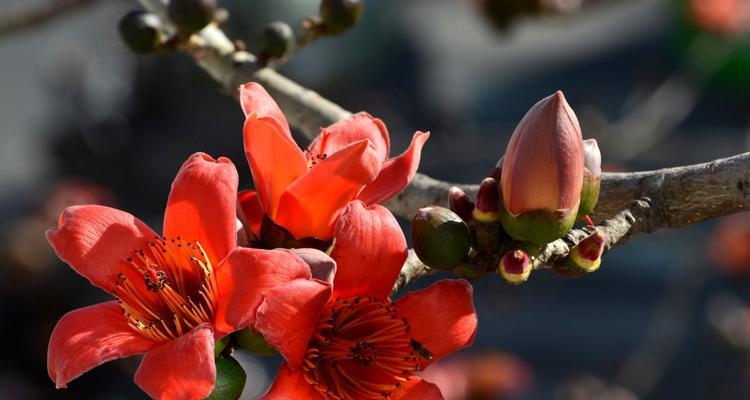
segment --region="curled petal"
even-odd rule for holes
[[[65,388],[67,383],[91,369],[108,361],[146,352],[157,345],[137,333],[127,325],[117,302],[111,301],[71,311],[62,317],[53,330],[48,347],[47,366],[49,375],[56,384],[56,388]]]
[[[250,82],[244,84],[239,87],[239,98],[241,106],[246,117],[254,113],[259,119],[269,118],[274,119],[285,134],[291,139],[291,134],[289,126],[283,113],[277,104],[268,93],[263,86],[255,82]]]
[[[240,191],[238,198],[238,217],[244,226],[257,237],[260,237],[260,229],[264,213],[263,208],[258,195],[257,192],[250,190]]]
[[[333,282],[336,272],[336,262],[324,252],[317,249],[307,248],[290,249],[309,265],[311,272],[313,278],[333,284]]]
[[[216,160],[205,153],[194,153],[182,166],[173,183],[164,218],[164,236],[171,239],[180,236],[185,240],[199,242],[214,263],[218,263],[236,247],[236,223],[238,175],[235,167],[229,159],[222,157]]]
[[[260,400],[295,400],[299,399],[312,400],[324,400],[317,390],[306,381],[302,371],[290,368],[287,363],[283,363],[272,385],[269,390]]]
[[[189,332],[146,353],[135,375],[135,383],[150,396],[155,399],[170,399],[193,400],[203,399],[211,393],[216,379],[216,369],[214,359],[214,335],[210,324],[200,324]]]
[[[215,320],[216,330],[220,333],[228,333],[251,325],[255,320],[257,308],[263,299],[262,292],[295,279],[310,278],[310,270],[307,264],[292,252],[285,249],[266,250],[247,248],[236,248],[222,263],[216,270],[216,275],[219,297]]]
[[[92,284],[110,292],[114,290],[116,277],[119,272],[126,268],[126,260],[132,251],[143,246],[145,242],[157,236],[147,225],[128,213],[104,206],[87,205],[70,207],[64,210],[59,218],[58,227],[47,231],[46,237],[60,259],[67,263],[77,272],[88,279]]]
[[[334,296],[345,298],[355,296],[387,298],[390,293],[407,256],[407,245],[402,231],[395,218],[386,208],[378,205],[367,207],[360,200],[349,203],[337,222],[334,235],[335,243],[331,255],[338,265],[334,283]]]
[[[474,339],[477,327],[477,315],[473,305],[471,284],[464,280],[442,280],[425,289],[412,292],[397,301],[395,305],[399,312],[399,316],[405,317],[412,329],[411,333],[412,337],[433,354],[431,363],[446,355],[465,347],[470,346]]]
[[[390,139],[386,126],[380,119],[376,118],[365,112],[360,112],[333,124],[326,128],[321,129],[321,134],[313,140],[310,146],[310,151],[314,154],[324,154],[330,155],[359,140],[368,139],[372,147],[375,151],[381,161],[385,161],[388,157],[390,146]]]
[[[328,157],[291,185],[282,196],[278,214],[273,220],[288,230],[297,239],[308,237],[327,239],[331,237],[336,219],[346,204],[355,198],[363,186],[371,182],[376,177],[381,165],[380,161],[367,140],[361,140],[350,145]]]
[[[429,132],[417,132],[413,137],[410,147],[403,154],[384,163],[382,169],[376,179],[365,187],[358,197],[367,204],[378,204],[388,199],[401,191],[411,182],[417,171],[420,162],[422,147],[429,137]]]
[[[302,152],[293,140],[274,119],[268,119],[258,118],[255,114],[251,114],[245,121],[244,130],[244,149],[253,177],[255,186],[266,213],[272,217],[276,215],[281,195],[289,185],[307,172],[307,162]]]
[[[331,285],[327,282],[305,279],[298,279],[284,285],[265,291],[263,303],[258,307],[257,318],[254,329],[262,334],[268,344],[277,349],[291,366],[297,368],[301,367],[308,345],[319,324],[321,314],[331,295]]]

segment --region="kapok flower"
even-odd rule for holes
[[[750,5],[747,0],[690,0],[688,9],[693,22],[702,29],[724,35],[732,35],[741,33],[750,29]]]
[[[503,161],[501,178],[502,202],[505,211],[501,215],[503,225],[507,232],[516,239],[541,244],[557,239],[569,231],[575,221],[579,206],[584,174],[584,156],[581,130],[575,114],[568,104],[563,93],[559,91],[534,105],[523,118],[510,139]]]
[[[263,335],[268,343],[279,350],[286,359],[264,400],[290,399],[362,400],[388,399],[442,399],[439,388],[413,374],[445,355],[471,344],[476,333],[477,317],[472,302],[472,288],[465,280],[443,280],[424,290],[413,292],[394,302],[388,297],[407,255],[405,239],[394,217],[384,208],[378,205],[367,207],[360,201],[354,201],[345,208],[335,227],[335,243],[330,256],[338,263],[332,286],[329,282],[298,280],[265,292],[267,297],[258,309],[255,329]]]
[[[159,236],[141,221],[126,212],[107,207],[90,205],[69,207],[60,215],[58,227],[47,231],[47,238],[59,257],[93,284],[113,295],[117,299],[75,310],[63,316],[54,328],[49,343],[47,363],[49,375],[59,388],[65,388],[68,383],[90,369],[110,360],[146,353],[135,375],[135,381],[150,397],[162,399],[202,399],[212,391],[215,382],[214,343],[227,333],[248,326],[254,321],[256,307],[260,304],[262,291],[294,279],[310,278],[310,268],[289,250],[260,250],[236,247],[236,192],[239,179],[234,165],[226,158],[215,160],[206,154],[196,153],[185,162],[173,183],[164,218],[163,236]]]
[[[390,142],[387,130],[382,121],[362,111],[321,130],[321,134],[303,152],[293,140],[286,119],[278,106],[261,85],[253,82],[240,86],[240,100],[246,119],[244,126],[244,146],[257,192],[245,191],[240,194],[241,209],[245,224],[258,236],[264,214],[291,233],[296,239],[309,238],[330,239],[337,219],[346,204],[357,198],[369,205],[382,202],[401,191],[411,180],[417,171],[423,146],[430,133],[416,132],[409,149],[399,157],[389,158]]]

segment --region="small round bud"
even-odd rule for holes
[[[459,263],[467,254],[471,245],[471,234],[468,227],[456,213],[441,207],[427,207],[419,210],[412,223],[412,237],[414,249],[419,259],[429,267],[442,270],[450,269]]]
[[[329,33],[336,34],[343,32],[357,24],[361,18],[364,10],[363,0],[322,0],[320,6],[319,14],[326,29]]]
[[[246,380],[246,374],[242,367],[233,357],[223,356],[216,359],[215,363],[216,371],[216,376],[215,385],[212,391],[205,400],[234,400],[239,398],[244,388]]]
[[[291,27],[284,22],[276,21],[267,25],[261,33],[258,43],[260,57],[267,60],[273,58],[281,58],[292,48],[294,40],[294,35]]]
[[[580,273],[590,273],[595,271],[600,267],[601,259],[604,249],[606,240],[606,236],[603,231],[597,230],[594,234],[584,239],[572,249],[570,254],[565,261],[571,268]]]
[[[474,203],[464,191],[458,187],[454,186],[449,189],[449,202],[451,210],[461,217],[461,219],[468,222],[473,219],[472,213],[473,213],[475,207]]]
[[[159,18],[154,14],[140,10],[134,10],[122,17],[118,26],[122,39],[133,52],[141,54],[151,52],[160,44],[160,28],[161,24]]]
[[[216,12],[218,8],[218,0],[170,0],[168,6],[167,12],[169,17],[183,35],[190,35],[201,30],[213,21]]]
[[[481,182],[477,195],[476,206],[474,209],[473,214],[474,219],[483,223],[493,223],[500,220],[498,201],[499,203],[499,186],[497,181],[494,178],[488,177]]]
[[[498,271],[503,278],[510,284],[517,285],[526,281],[530,275],[532,268],[528,255],[524,250],[516,249],[506,253],[501,259]]]
[[[235,332],[233,336],[237,344],[244,349],[256,355],[275,355],[279,353],[276,350],[268,345],[262,335],[248,328]]]

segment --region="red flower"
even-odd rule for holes
[[[234,165],[226,158],[215,159],[198,152],[186,161],[174,181],[164,217],[163,237],[158,236],[145,224],[128,213],[107,207],[90,205],[67,208],[60,217],[58,227],[47,232],[47,238],[59,257],[93,284],[112,294],[117,299],[72,311],[61,318],[51,335],[48,351],[48,371],[58,389],[90,369],[108,361],[141,353],[146,353],[135,375],[135,382],[151,397],[165,399],[202,399],[210,393],[215,383],[214,343],[224,335],[254,323],[256,309],[262,299],[260,292],[293,279],[310,277],[309,267],[297,256],[286,250],[261,250],[236,247],[236,194],[238,178]]]
[[[244,146],[257,192],[249,191],[240,193],[240,201],[246,224],[258,235],[264,212],[272,221],[288,230],[296,239],[307,238],[330,239],[337,218],[347,203],[358,198],[369,205],[379,203],[398,193],[411,181],[417,170],[423,145],[430,133],[416,132],[408,150],[398,157],[389,159],[390,139],[386,128],[382,121],[362,112],[322,129],[320,134],[304,152],[295,144],[286,120],[278,106],[260,84],[248,83],[240,87],[240,100],[246,119],[244,126]]]
[[[383,206],[375,205],[368,208],[360,201],[354,201],[345,208],[335,227],[335,243],[331,256],[338,264],[333,283],[313,280],[298,280],[267,291],[263,303],[258,308],[255,329],[262,333],[268,343],[278,349],[286,360],[264,399],[358,399],[442,399],[438,387],[413,374],[445,355],[472,344],[478,319],[472,303],[472,287],[464,280],[443,280],[426,289],[409,294],[396,301],[391,301],[389,295],[407,254],[405,239],[394,217]]]
[[[689,5],[689,12],[694,23],[702,29],[720,34],[730,35],[742,33],[750,28],[750,5],[747,0],[690,0]]]

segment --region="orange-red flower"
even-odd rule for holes
[[[738,34],[747,31],[750,27],[750,3],[746,0],[689,0],[689,11],[693,21],[698,26],[706,30],[720,34],[729,35]]]
[[[395,218],[384,208],[378,205],[367,207],[362,201],[354,201],[345,208],[335,227],[335,244],[330,256],[337,262],[333,283],[313,280],[298,280],[267,291],[265,300],[258,309],[255,327],[286,359],[265,399],[333,399],[337,400],[416,399],[425,400],[442,398],[439,388],[413,374],[445,355],[472,344],[477,326],[477,317],[472,302],[472,287],[464,280],[443,280],[426,289],[411,293],[394,302],[388,297],[407,255],[406,241]]]
[[[47,231],[47,238],[59,257],[93,284],[112,294],[117,300],[97,304],[72,311],[61,318],[51,335],[48,351],[48,373],[59,389],[90,369],[108,361],[141,353],[145,355],[135,375],[135,382],[152,397],[163,399],[202,399],[210,393],[215,383],[214,343],[224,335],[254,323],[256,309],[262,299],[260,292],[294,279],[310,278],[310,269],[300,258],[287,250],[260,250],[236,247],[236,198],[238,178],[234,165],[226,158],[215,159],[198,152],[186,161],[174,181],[164,217],[163,236],[159,236],[142,222],[126,212],[107,207],[91,205],[68,207],[59,218],[59,227]]]
[[[330,239],[337,218],[347,203],[357,198],[369,205],[379,203],[398,193],[410,182],[417,170],[423,145],[430,133],[416,132],[408,150],[400,156],[389,159],[390,141],[386,127],[382,121],[362,112],[322,129],[320,134],[304,152],[293,141],[286,119],[278,106],[260,84],[248,83],[240,87],[240,100],[246,119],[244,126],[244,146],[257,192],[247,191],[240,194],[241,208],[245,225],[250,227],[257,237],[264,214],[291,233],[296,239],[307,238]]]

